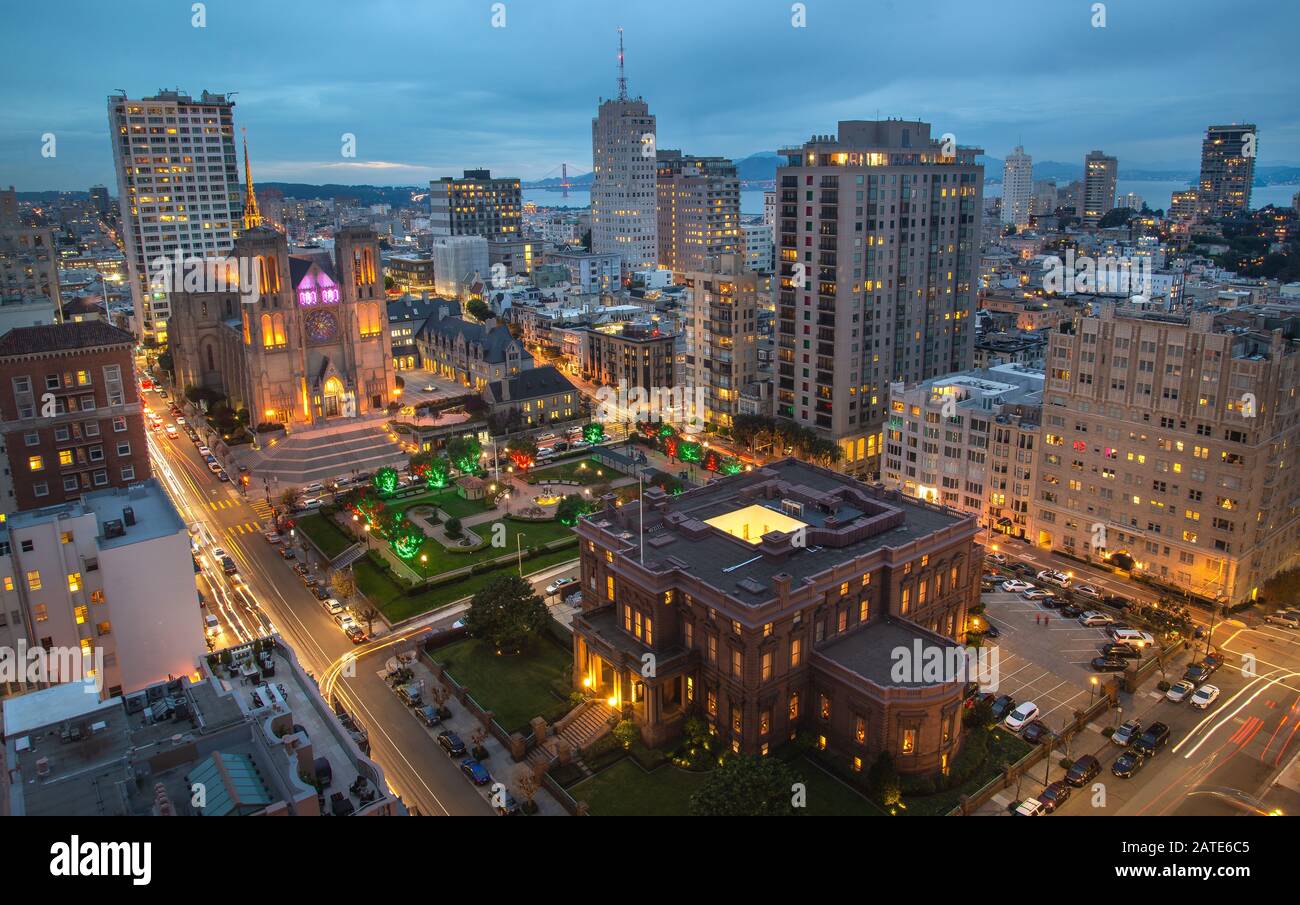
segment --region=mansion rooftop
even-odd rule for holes
[[[744,605],[758,606],[828,578],[831,572],[851,566],[860,572],[871,568],[873,556],[891,564],[912,558],[911,550],[937,539],[973,538],[977,528],[974,517],[873,487],[834,471],[789,458],[673,496],[653,487],[645,490],[644,536],[640,536],[642,516],[639,503],[607,507],[583,518],[578,532],[614,549],[625,563],[638,563],[644,541],[643,568],[652,574],[677,571],[700,580]]]

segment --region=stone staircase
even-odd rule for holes
[[[331,568],[335,570],[341,570],[346,568],[364,556],[368,550],[367,544],[361,542],[357,542],[340,553],[330,564]]]
[[[577,751],[585,748],[610,732],[615,711],[603,701],[590,701],[580,706],[575,715],[571,713],[572,718],[560,730],[558,735],[570,744]]]
[[[383,466],[402,467],[409,458],[389,436],[383,422],[375,420],[368,422],[349,422],[294,432],[281,438],[273,445],[254,451],[245,447],[237,453],[239,464],[246,466],[252,474],[253,485],[257,486],[263,479],[269,479],[274,489],[282,489],[340,478],[357,473],[371,472]]]

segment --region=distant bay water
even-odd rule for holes
[[[1130,192],[1139,194],[1152,210],[1168,209],[1172,192],[1186,190],[1189,185],[1180,181],[1120,180],[1118,182],[1118,195],[1122,196]],[[586,190],[570,190],[566,199],[561,192],[542,189],[526,189],[522,192],[524,201],[536,203],[540,207],[561,207],[584,208],[590,206],[590,193]],[[1281,185],[1255,186],[1252,191],[1251,208],[1261,208],[1271,204],[1277,207],[1289,207],[1296,192],[1300,191],[1300,185]],[[763,190],[741,190],[741,212],[744,217],[761,216],[763,212]],[[985,185],[986,197],[1001,197],[1002,184]]]

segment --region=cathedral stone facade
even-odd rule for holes
[[[334,250],[290,254],[285,237],[270,227],[253,225],[235,241],[231,256],[245,272],[254,274],[257,292],[241,294],[235,285],[228,291],[174,292],[168,329],[177,381],[181,387],[202,387],[225,394],[234,408],[248,408],[251,423],[278,422],[292,430],[323,425],[334,420],[382,414],[396,398],[394,365],[391,353],[382,271],[376,234],[367,227],[347,227],[336,232]],[[242,267],[247,260],[256,262],[256,267]]]

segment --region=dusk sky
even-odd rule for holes
[[[1104,28],[1091,27],[1092,0],[806,0],[807,28],[791,27],[791,3],[780,0],[665,0],[655,3],[505,0],[505,28],[493,28],[490,0],[317,2],[208,0],[205,28],[192,27],[191,2],[164,0],[81,1],[30,5],[7,16],[0,126],[0,182],[23,191],[113,185],[105,99],[118,88],[134,99],[165,88],[236,93],[236,124],[248,129],[257,181],[411,184],[481,166],[529,180],[557,175],[563,161],[574,175],[591,169],[590,123],[599,99],[616,91],[616,27],[624,26],[630,90],[646,98],[658,120],[658,146],[738,158],[834,131],[839,118],[919,117],[1000,159],[1021,141],[1037,161],[1079,161],[1093,147],[1118,156],[1121,168],[1195,168],[1207,124],[1253,120],[1259,128],[1259,165],[1300,163],[1300,128],[1294,40],[1300,31],[1300,3],[1285,0],[1109,0]],[[342,158],[340,135],[356,134],[357,158]],[[57,136],[57,157],[40,156],[43,133]]]

